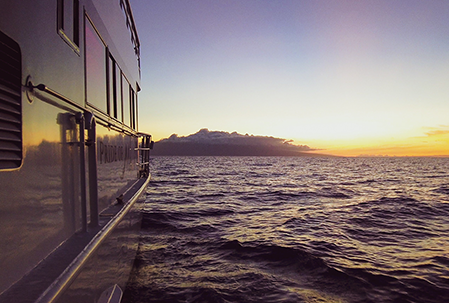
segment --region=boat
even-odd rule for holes
[[[2,1],[0,13],[0,302],[120,302],[130,273],[137,249],[146,187],[150,179],[149,158],[153,143],[151,135],[139,130],[138,112],[140,84],[140,44],[129,0],[23,0],[19,1]]]

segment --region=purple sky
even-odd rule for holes
[[[448,131],[449,97],[449,1],[417,0],[398,1],[384,0],[323,1],[253,0],[131,0],[141,42],[142,80],[140,128],[153,133],[156,140],[167,137],[173,133],[188,135],[202,128],[292,139],[299,143],[320,147],[351,145],[365,146],[370,142],[387,142],[423,136],[427,130]]]

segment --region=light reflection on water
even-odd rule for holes
[[[327,303],[336,300],[352,302],[440,302],[446,300],[449,289],[449,159],[441,158],[303,158],[269,157],[157,157],[152,159],[153,175],[148,194],[141,245],[133,277],[124,299],[132,302],[293,302],[320,300]]]

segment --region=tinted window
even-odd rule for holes
[[[114,75],[115,69],[115,62],[111,55],[110,57],[109,55],[108,62],[108,89],[107,93],[108,101],[107,105],[108,113],[111,116],[116,118],[116,108],[113,106],[116,102],[116,92],[115,73]]]
[[[130,126],[131,126],[130,121],[131,110],[130,103],[130,85],[126,78],[124,76],[122,80],[123,100],[123,121],[125,125]]]
[[[58,32],[65,41],[77,51],[78,51],[79,43],[79,0],[58,0],[57,9],[58,16],[57,17]]]
[[[117,115],[116,116],[117,119],[122,122],[123,121],[122,110],[122,79],[121,72],[117,64],[116,63],[115,70],[115,77],[117,85],[116,88],[116,93],[117,97],[115,105],[114,105],[117,111],[116,112]]]
[[[86,81],[86,99],[89,104],[104,112],[107,112],[106,83],[106,60],[105,55],[106,53],[105,46],[97,33],[88,19],[86,19],[85,38]]]
[[[131,126],[133,129],[137,129],[136,117],[137,115],[137,103],[136,105],[137,100],[137,96],[133,89],[130,90],[131,94]]]

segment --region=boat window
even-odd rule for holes
[[[108,114],[112,117],[122,122],[122,110],[121,77],[121,71],[112,55],[109,53],[108,64]]]
[[[131,39],[131,41],[134,46],[134,50],[136,55],[138,59],[139,71],[140,69],[140,42],[138,37],[136,28],[129,0],[120,0],[120,5],[124,14],[125,19],[126,21],[126,25],[130,33]]]
[[[0,31],[0,169],[11,169],[20,167],[22,162],[22,119],[21,96],[22,67],[21,60],[21,51],[19,45],[13,40]]]
[[[117,96],[116,95],[115,91],[116,83],[114,83],[115,79],[115,74],[114,76],[115,68],[115,61],[110,54],[108,57],[108,71],[107,78],[108,76],[108,81],[107,100],[108,98],[107,106],[108,114],[113,117],[116,118],[116,108],[114,108],[115,101]]]
[[[137,109],[137,96],[133,89],[132,88],[130,89],[131,95],[131,101],[130,99],[131,105],[131,127],[136,130],[137,128],[136,119],[137,113],[136,115]]]
[[[85,27],[85,49],[86,71],[86,99],[89,104],[106,113],[107,111],[106,80],[106,50],[105,45],[88,18],[86,18]]]
[[[116,96],[117,96],[115,105],[114,105],[116,109],[116,116],[115,118],[121,122],[123,121],[122,111],[122,79],[121,72],[117,64],[115,64],[115,76],[116,88],[115,86]]]
[[[134,112],[135,118],[135,130],[138,130],[139,122],[139,118],[138,120],[139,115],[139,111],[138,110],[139,106],[138,99],[138,93],[140,90],[139,84],[137,82],[136,84],[135,101],[135,114]]]
[[[80,24],[79,20],[80,16],[80,9],[79,0],[57,0],[57,29],[59,34],[67,44],[73,48],[75,52],[79,54],[80,30]]]
[[[130,126],[131,126],[130,121],[131,123],[130,114],[131,116],[130,96],[130,85],[126,78],[125,78],[122,73],[122,79],[123,107],[123,121],[125,125]]]

